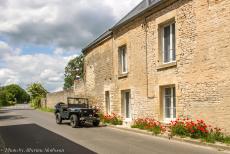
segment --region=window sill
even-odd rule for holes
[[[175,118],[171,118],[173,119],[169,119],[165,120],[167,119],[161,120],[160,121],[161,123],[166,125],[171,123],[171,121],[175,121],[177,119]]]
[[[125,117],[124,122],[129,122],[127,123],[132,122],[132,118],[126,118]]]
[[[177,66],[177,62],[173,62],[166,64],[162,64],[158,66],[157,65],[157,70],[160,71],[161,70],[170,68],[175,67]]]
[[[118,79],[127,78],[128,77],[128,73],[123,73],[125,74],[120,74],[118,75]]]

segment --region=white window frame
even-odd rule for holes
[[[124,90],[126,91],[122,91],[122,96],[123,110],[124,117],[126,121],[130,121],[132,119],[132,115],[131,102],[131,94],[130,90]],[[129,93],[129,113],[127,118],[127,116],[126,107],[127,106],[126,102],[127,104],[126,99],[126,93]]]
[[[176,95],[175,97],[175,108],[174,106],[174,101],[173,92],[173,88],[175,88],[175,96],[176,94],[176,90],[175,86],[167,86],[169,87],[164,87],[163,90],[163,114],[164,120],[167,124],[168,123],[172,120],[174,120],[177,118],[175,117],[174,116],[174,107],[175,109],[176,107]],[[171,105],[170,118],[166,117],[165,106],[166,102],[165,97],[165,89],[167,89],[170,88],[171,90]],[[175,114],[176,116],[177,111],[175,110],[176,113]]]
[[[111,106],[110,95],[110,91],[105,91],[105,100],[106,112],[107,114],[111,114]],[[108,94],[108,99],[110,100],[107,100],[107,92]],[[107,104],[107,101],[109,101],[109,104]]]
[[[127,50],[126,46],[123,46],[119,47],[119,57],[120,61],[119,59],[120,65],[119,63],[120,69],[121,74],[127,74],[128,73],[128,69],[127,56]],[[125,60],[125,64],[124,62]]]
[[[162,54],[163,52],[162,56],[163,54],[162,60],[163,64],[168,64],[174,62],[176,62],[176,24],[175,22],[171,22],[169,23],[164,25],[161,29],[161,33],[162,49]],[[170,26],[170,52],[169,57],[170,55],[169,60],[169,62],[165,62],[165,53],[164,46],[165,48],[164,44],[165,46],[164,41],[165,43],[164,38],[164,31],[165,27],[167,27]],[[175,24],[175,35],[174,33],[175,37],[175,43],[174,41],[175,45],[175,49],[173,49],[173,45],[172,41],[173,43],[173,39],[172,28],[173,26],[171,25]],[[175,53],[175,60],[173,60],[173,53]]]

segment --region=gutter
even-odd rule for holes
[[[87,54],[87,51],[98,46],[99,45],[109,39],[113,36],[113,31],[114,31],[125,25],[134,20],[138,17],[142,16],[147,12],[151,11],[153,9],[158,7],[163,4],[167,2],[168,2],[172,1],[171,2],[170,4],[176,2],[174,1],[179,1],[177,0],[158,0],[158,2],[154,4],[151,6],[150,6],[144,10],[138,13],[134,16],[129,19],[118,25],[116,25],[111,28],[96,39],[92,42],[91,43],[93,44],[90,44],[84,48],[82,49],[82,53],[85,54]],[[108,35],[102,36],[107,32],[111,32],[107,34]],[[159,9],[154,12],[156,12],[162,9]],[[146,19],[149,15],[146,15],[148,16],[145,16]],[[103,38],[100,38],[101,37]]]
[[[142,16],[144,14],[152,9],[157,7],[162,4],[168,1],[169,0],[158,0],[160,1],[147,8],[141,12],[140,12],[134,16],[122,23],[118,25],[113,26],[110,30],[112,31],[117,29],[126,24],[130,22],[138,17]]]
[[[109,39],[112,38],[113,34],[112,30],[110,33],[109,31],[111,30],[109,30],[107,31],[101,35],[87,46],[88,47],[83,48],[82,51],[83,54],[87,54],[87,51],[98,46],[99,45]],[[107,35],[103,36],[106,32],[109,32]]]

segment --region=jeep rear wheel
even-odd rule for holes
[[[93,126],[97,127],[98,126],[99,126],[100,121],[94,121],[93,124]]]
[[[79,121],[77,115],[71,115],[70,120],[70,125],[73,127],[71,128],[75,128],[79,125]]]
[[[62,123],[62,119],[60,113],[56,113],[56,122],[57,124],[61,124]]]

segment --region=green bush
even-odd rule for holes
[[[40,108],[38,109],[44,112],[49,112],[53,113],[54,111],[55,110],[47,107],[43,108]]]
[[[111,124],[116,125],[122,125],[123,121],[117,117],[114,117],[111,122]]]
[[[30,98],[29,97],[29,96],[25,90],[20,87],[21,86],[14,84],[12,84],[7,86],[1,87],[0,88],[0,106],[4,106],[13,105],[17,103],[19,104],[21,103],[28,102]]]
[[[223,142],[227,144],[230,144],[230,136],[225,136]]]
[[[215,132],[210,132],[205,139],[205,141],[211,143],[215,143],[216,141],[228,144],[230,144],[230,136],[225,136],[222,132],[218,131],[213,131]]]
[[[135,122],[134,125],[130,126],[133,128],[138,128],[143,130],[147,128],[148,124],[145,122]]]
[[[161,133],[161,131],[162,131],[160,126],[156,126],[152,128],[151,127],[150,131],[153,132],[154,135],[157,135]]]
[[[210,133],[205,137],[207,138],[202,139],[205,141],[209,143],[215,143],[216,141],[216,137],[214,133]]]
[[[9,105],[8,104],[7,97],[4,91],[0,90],[0,107],[3,106]]]
[[[171,131],[171,135],[174,136],[176,135],[182,137],[188,136],[189,137],[202,140],[211,143],[220,142],[228,144],[230,144],[230,136],[226,136],[222,131],[221,133],[221,129],[216,127],[216,128],[213,127],[209,125],[209,126],[202,120],[198,120],[195,122],[187,118],[186,119],[182,119],[178,118],[177,120],[173,121],[171,121],[170,127]]]
[[[41,98],[39,97],[38,97],[31,99],[31,101],[30,102],[32,107],[36,108],[40,108],[41,106]]]
[[[117,115],[114,113],[110,114],[112,115],[106,114],[107,115],[99,114],[99,115],[102,122],[107,124],[118,125],[122,125],[123,123],[122,117],[118,115]]]
[[[135,128],[141,129],[143,130],[147,130],[153,132],[154,135],[157,135],[165,131],[165,127],[163,127],[161,123],[158,121],[157,121],[154,119],[147,118],[143,119],[139,118],[140,119],[136,119],[134,122],[134,124],[130,127]]]
[[[184,125],[185,124],[179,123],[178,124],[171,126],[171,132],[173,136],[176,135],[183,137],[189,136],[189,135],[188,131]]]

